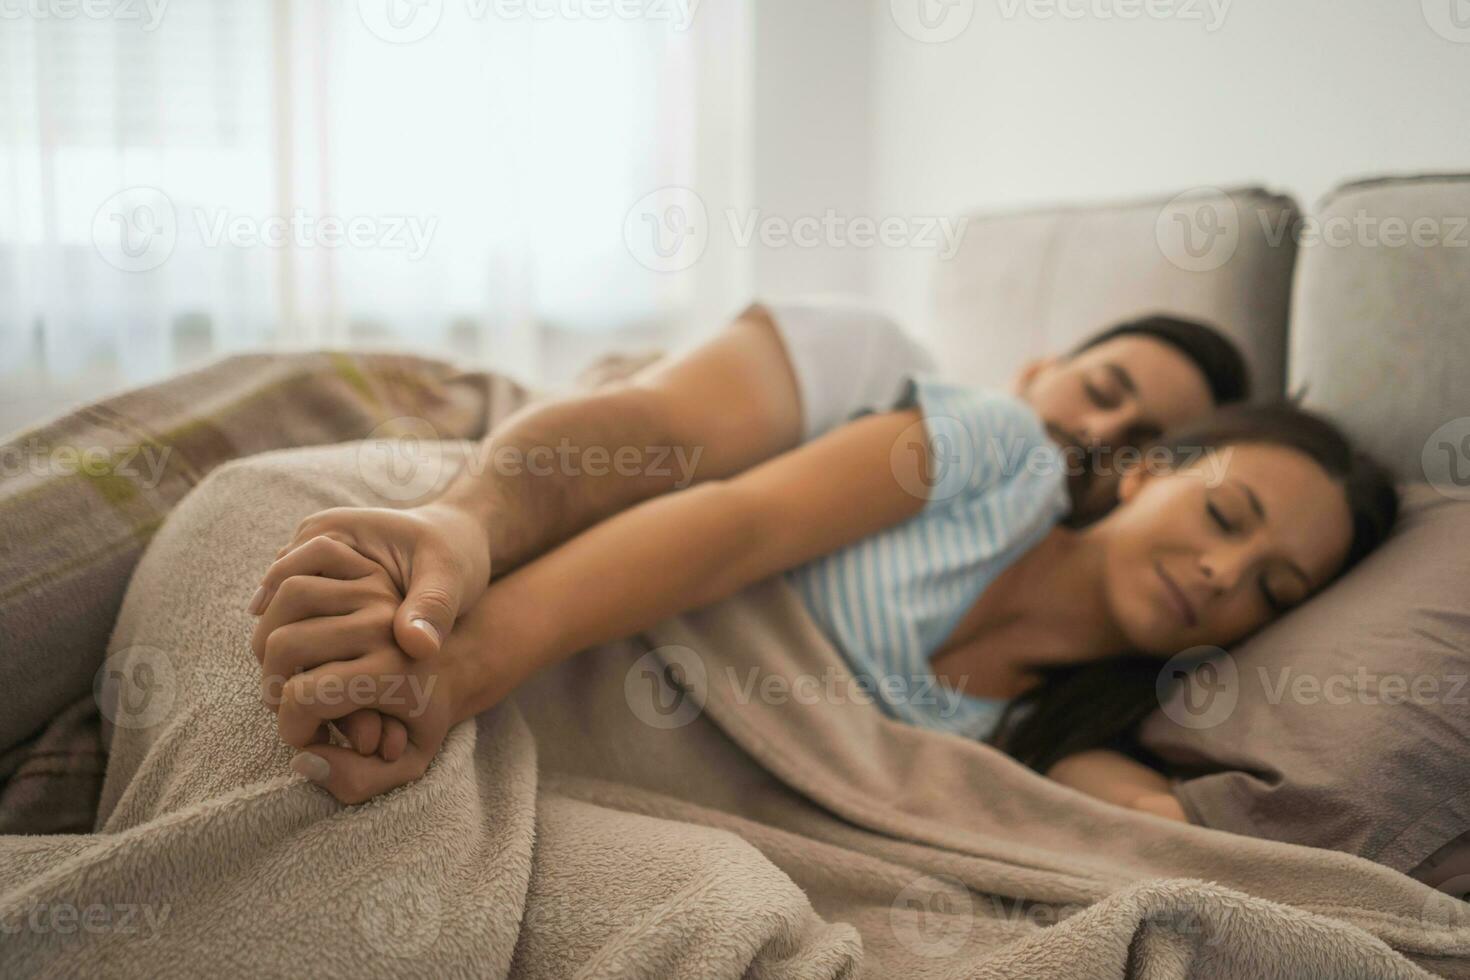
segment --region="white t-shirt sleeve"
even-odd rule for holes
[[[803,442],[809,441],[864,412],[891,408],[904,391],[907,378],[914,373],[931,373],[936,368],[931,353],[889,317],[860,299],[814,297],[790,301],[758,304],[769,313],[786,348],[796,378],[802,411]]]

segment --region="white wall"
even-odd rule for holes
[[[872,22],[864,0],[752,0],[751,137],[750,211],[737,216],[743,230],[753,220],[772,226],[772,238],[754,238],[747,249],[752,286],[762,296],[865,289],[871,272],[868,253],[859,247],[826,244],[826,232],[818,232],[822,244],[803,244],[797,222],[831,218],[841,221],[867,212],[871,181],[873,67],[870,58]]]
[[[1260,182],[1290,193],[1306,207],[1341,180],[1388,171],[1470,170],[1470,3],[1465,0],[1167,0],[1146,0],[1181,16],[1125,20],[1101,15],[1131,6],[1125,0],[947,0],[869,0],[872,70],[870,209],[877,214],[925,214],[1155,194],[1202,185]],[[869,292],[922,329],[932,253],[913,249],[871,251]],[[921,3],[952,18],[940,26],[951,31],[973,10],[968,26],[947,43],[924,43],[904,33],[900,20],[915,28],[913,9]],[[1448,17],[1457,3],[1463,30]]]

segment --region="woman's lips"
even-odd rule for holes
[[[1155,565],[1157,573],[1165,585],[1167,591],[1177,608],[1181,617],[1188,627],[1193,627],[1197,625],[1197,617],[1190,603],[1182,590],[1167,574],[1160,563],[1156,561]]]

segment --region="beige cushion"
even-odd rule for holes
[[[1213,194],[1195,194],[1083,207],[971,216],[959,252],[936,267],[934,316],[931,331],[944,375],[955,381],[1003,386],[1027,359],[1049,352],[1061,352],[1110,323],[1152,312],[1166,312],[1212,321],[1239,343],[1250,367],[1257,394],[1280,394],[1284,378],[1286,321],[1295,247],[1287,228],[1296,211],[1293,200],[1253,187]]]
[[[1404,479],[1440,482],[1449,477],[1452,457],[1439,443],[1458,447],[1470,434],[1470,308],[1470,175],[1380,179],[1345,185],[1326,196],[1308,229],[1321,241],[1303,238],[1293,304],[1289,365],[1292,387],[1308,385],[1305,403],[1337,420],[1364,446]],[[1462,480],[1470,463],[1470,452],[1459,452]],[[1420,245],[1411,241],[1418,221]]]

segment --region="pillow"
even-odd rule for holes
[[[1426,484],[1401,487],[1400,522],[1387,542],[1335,585],[1231,651],[1184,673],[1169,666],[1160,677],[1161,705],[1140,727],[1140,742],[1179,779],[1174,790],[1192,823],[1252,836],[1346,851],[1408,873],[1470,828],[1470,514],[1470,501],[1452,499]]]

